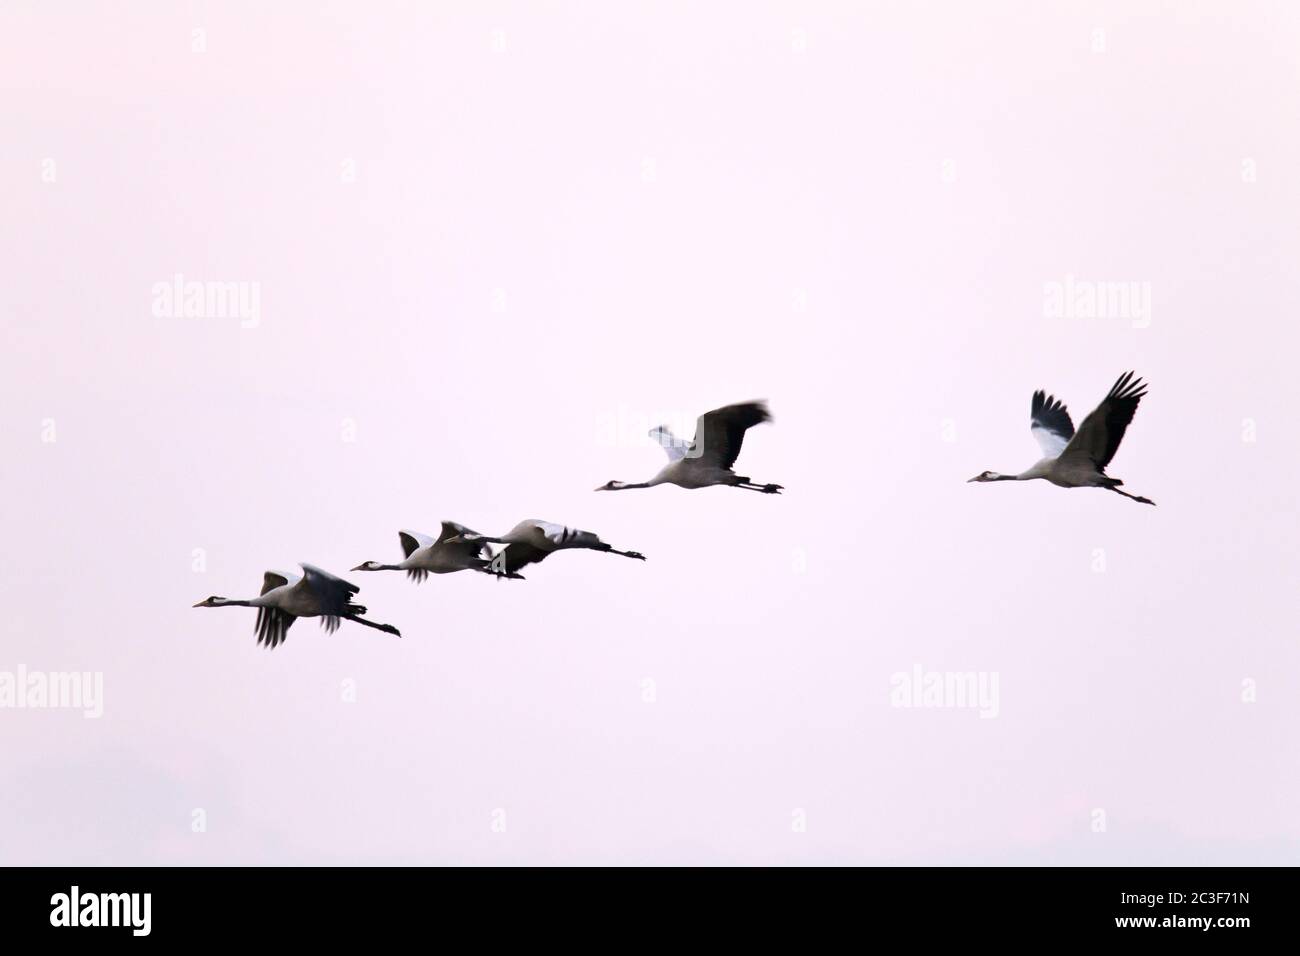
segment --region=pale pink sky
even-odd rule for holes
[[[0,669],[103,671],[104,717],[63,710],[0,710],[0,863],[1300,863],[1300,655],[1296,632],[1300,202],[1300,11],[1288,3],[1124,3],[6,4],[0,14],[3,484]],[[589,553],[559,555],[511,584],[460,573],[415,586],[398,575],[351,573],[373,618],[399,625],[405,638],[302,620],[273,653],[255,645],[252,610],[191,610],[205,595],[252,596],[266,568],[396,559],[398,527],[434,530],[444,517],[496,534],[528,516],[572,524],[649,555],[645,564]],[[1110,472],[1159,507],[1045,485],[966,485],[979,470],[1020,471],[1037,457],[1026,423],[1033,389],[1056,391],[1079,421],[1129,367],[1151,386]],[[663,457],[641,428],[747,398],[769,398],[777,422],[749,432],[739,470],[788,489],[780,498],[723,490],[592,493],[604,480],[648,478]],[[913,669],[996,672],[1000,713],[892,708],[890,676]],[[1044,316],[1044,284],[1066,278],[1150,283],[1151,322]],[[173,277],[260,284],[260,320],[155,317],[151,289]]]

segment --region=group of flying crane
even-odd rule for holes
[[[1031,400],[1031,429],[1044,457],[1020,474],[1007,475],[985,470],[969,482],[1044,480],[1064,488],[1092,487],[1106,489],[1140,503],[1155,504],[1148,499],[1119,490],[1122,481],[1106,475],[1105,470],[1113,458],[1147,386],[1130,371],[1119,378],[1098,407],[1086,417],[1077,432],[1065,404],[1039,390]],[[455,522],[443,521],[437,537],[403,529],[398,535],[405,557],[397,563],[363,562],[352,571],[404,571],[413,581],[423,582],[428,575],[468,570],[509,579],[523,579],[519,569],[540,562],[558,550],[586,549],[645,561],[640,552],[615,549],[593,533],[530,518],[502,536],[483,535]],[[781,493],[782,485],[753,482],[733,471],[747,429],[772,419],[765,402],[749,402],[720,407],[699,417],[693,441],[683,441],[662,425],[648,433],[662,445],[670,461],[646,482],[609,481],[596,491],[639,489],[670,483],[689,490],[719,485],[772,494]],[[344,619],[401,637],[397,628],[365,619],[367,608],[352,601],[360,587],[306,562],[301,575],[266,571],[260,595],[249,600],[211,596],[193,607],[255,607],[258,611],[255,628],[259,643],[273,649],[285,640],[289,629],[298,617],[320,617],[323,628],[332,634]]]

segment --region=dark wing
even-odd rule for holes
[[[690,449],[686,454],[686,458],[702,458],[725,469],[730,469],[739,455],[746,430],[755,425],[772,420],[765,402],[749,402],[722,407],[706,413],[697,420],[696,433]]]
[[[447,550],[452,553],[457,553],[469,558],[484,558],[490,556],[490,549],[486,541],[451,541],[450,539],[463,535],[470,535],[481,537],[478,532],[458,523],[449,521],[443,521],[438,539],[438,548]]]
[[[359,587],[313,565],[305,563],[301,565],[304,571],[304,578],[300,585],[307,587],[316,597],[321,616],[335,616],[346,612],[352,596],[359,592]]]
[[[461,535],[479,535],[476,531],[458,523],[450,521],[441,521],[441,529],[437,539],[439,543],[445,542],[449,539]]]
[[[1055,458],[1060,456],[1075,433],[1074,425],[1065,405],[1040,389],[1034,393],[1031,405],[1031,432],[1039,444],[1045,457]]]
[[[551,550],[582,548],[601,550],[605,546],[595,533],[553,523],[534,519],[529,522],[534,530],[533,534],[540,534]]]
[[[255,632],[258,637],[258,643],[273,649],[285,640],[289,628],[296,617],[274,607],[259,608],[255,624]],[[274,589],[290,584],[290,578],[285,573],[274,571],[266,571],[264,575],[263,585],[260,594],[264,595]]]
[[[412,553],[420,548],[422,545],[415,535],[407,531],[403,530],[399,532],[399,538],[404,555],[408,559]]]
[[[436,544],[435,539],[416,531],[401,529],[398,534],[405,557],[409,558],[416,550]],[[407,570],[406,574],[408,578],[419,583],[423,582],[428,576],[427,570],[416,568]]]
[[[489,570],[513,573],[530,564],[542,562],[552,551],[542,549],[530,544],[518,543],[513,543],[508,545],[499,552],[489,564]]]
[[[289,580],[287,576],[279,572],[273,571],[266,571],[264,575],[263,585],[259,595],[264,595],[269,591],[288,584]]]
[[[288,630],[297,617],[276,608],[259,608],[255,626],[259,644],[263,644],[268,648],[274,648],[286,640]]]
[[[1087,416],[1061,457],[1086,458],[1103,472],[1114,456],[1145,392],[1146,385],[1130,371],[1120,377],[1101,404]]]

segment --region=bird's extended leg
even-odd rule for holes
[[[640,560],[646,560],[645,556],[639,552],[631,551],[624,551],[607,546],[599,550],[606,552]]]
[[[348,615],[348,620],[376,629],[401,637],[400,631],[395,627],[391,625],[374,622],[366,619],[356,614]]]
[[[756,483],[748,482],[744,482],[734,486],[748,490],[753,490],[768,494],[778,494],[783,490],[783,486],[776,484],[766,484],[760,485]]]
[[[1130,494],[1126,492],[1121,491],[1117,488],[1111,487],[1110,490],[1134,501],[1155,506],[1155,502],[1147,498]]]

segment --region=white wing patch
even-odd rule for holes
[[[670,461],[675,462],[685,458],[690,447],[690,443],[675,436],[667,426],[661,425],[650,430],[647,435],[657,441],[665,451]]]
[[[544,552],[558,549],[581,548],[600,548],[602,543],[597,535],[587,531],[536,519],[530,519],[517,526],[512,534],[518,537],[523,529],[527,528],[540,534],[544,540],[539,540],[533,535],[526,536],[531,540],[524,539],[524,547],[531,547]],[[510,547],[517,546],[512,542]]]
[[[1068,444],[1068,438],[1035,423],[1031,427],[1031,433],[1038,443],[1045,457],[1053,459],[1059,457]]]
[[[436,542],[436,539],[426,534],[416,531],[408,529],[400,529],[400,533],[408,536],[414,540],[417,544],[416,550],[428,547]]]
[[[569,529],[561,525],[543,521],[534,521],[533,526],[540,530],[548,540],[557,545],[562,544],[568,535]]]

